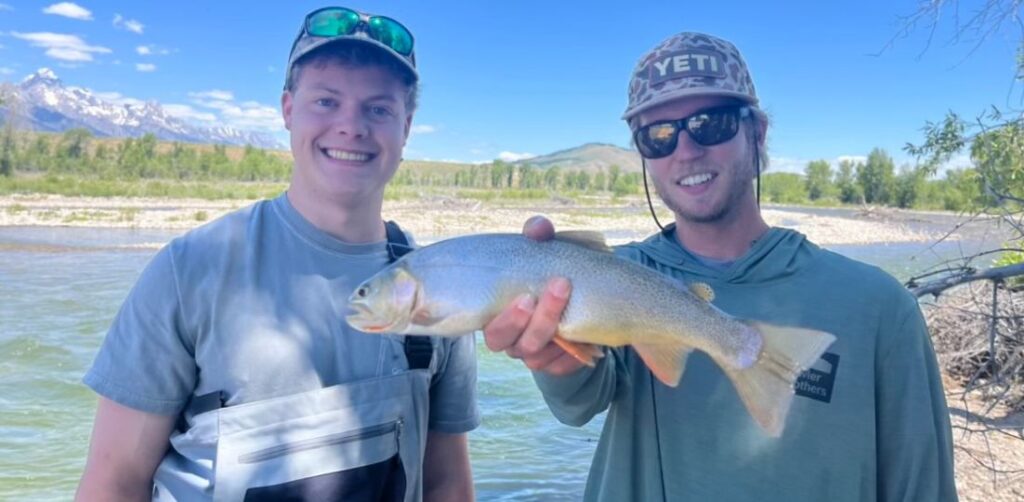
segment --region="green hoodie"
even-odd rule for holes
[[[956,501],[950,423],[934,351],[916,299],[892,277],[876,268],[819,248],[798,232],[777,228],[769,231],[743,256],[723,271],[704,266],[676,242],[673,226],[643,242],[619,247],[617,254],[689,283],[704,282],[715,290],[714,304],[732,316],[831,332],[838,338],[817,363],[800,377],[782,437],[767,437],[749,415],[728,379],[706,355],[696,351],[690,356],[680,385],[674,389],[657,382],[631,347],[609,349],[597,365],[561,378],[535,372],[535,379],[554,415],[565,424],[580,426],[607,409],[608,413],[591,468],[584,499],[588,501],[915,501]]]

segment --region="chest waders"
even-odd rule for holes
[[[422,459],[426,441],[430,384],[435,365],[432,340],[425,336],[405,336],[403,347],[408,369],[394,368],[389,374],[288,395],[228,406],[221,391],[193,397],[170,439],[171,447],[154,475],[153,501],[197,500],[230,501],[278,501],[417,502],[422,498]],[[412,249],[404,234],[393,221],[386,222],[388,260],[394,261]],[[391,350],[389,343],[382,343],[382,350]]]

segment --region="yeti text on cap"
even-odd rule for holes
[[[668,53],[652,60],[648,67],[650,74],[649,80],[652,85],[661,82],[678,78],[691,77],[711,77],[720,78],[725,77],[725,68],[724,59],[721,54],[715,52],[696,50],[691,50]]]

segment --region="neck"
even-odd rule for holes
[[[721,260],[734,260],[745,254],[751,247],[754,241],[768,231],[769,227],[762,217],[755,201],[751,200],[749,204],[745,203],[726,214],[718,220],[709,222],[700,222],[684,219],[677,214],[675,219],[676,227],[676,240],[686,249],[701,256]]]
[[[361,197],[351,200],[333,200],[320,194],[320,198],[301,195],[301,191],[296,191],[294,184],[287,194],[290,203],[305,219],[319,229],[344,242],[353,244],[375,242],[386,239],[382,220],[382,197]]]

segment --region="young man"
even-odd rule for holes
[[[469,500],[473,498],[466,433],[480,422],[474,398],[476,377],[473,338],[437,339],[368,336],[351,330],[344,321],[347,297],[356,286],[386,264],[405,239],[398,227],[386,227],[381,216],[384,187],[398,168],[415,109],[418,81],[411,33],[395,20],[342,8],[324,8],[308,15],[292,48],[282,100],[282,114],[290,136],[295,169],[287,193],[228,215],[173,241],[153,259],[124,303],[84,381],[100,395],[88,461],[78,492],[78,500],[321,500],[370,501]]]
[[[583,499],[590,501],[761,500],[852,501],[956,501],[949,418],[933,349],[916,300],[897,281],[878,269],[819,248],[796,231],[769,227],[760,215],[752,183],[763,163],[767,123],[745,63],[732,43],[704,34],[682,33],[667,39],[641,59],[630,81],[628,107],[624,115],[662,201],[673,211],[675,223],[643,242],[622,246],[616,253],[684,281],[708,283],[714,291],[714,305],[737,317],[831,332],[838,338],[815,366],[799,377],[784,433],[778,439],[765,435],[751,418],[727,378],[702,352],[690,354],[680,385],[673,389],[658,382],[631,348],[607,349],[595,367],[585,367],[550,342],[571,287],[564,279],[554,279],[538,302],[524,296],[485,329],[485,341],[492,350],[504,350],[536,371],[535,379],[554,415],[564,423],[581,426],[603,411],[608,412]],[[545,220],[528,222],[526,233],[536,239],[550,238],[554,228]]]

